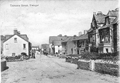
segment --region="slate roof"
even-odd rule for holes
[[[107,16],[101,13],[96,13],[98,14],[94,14],[96,21],[98,24],[101,23],[105,23],[105,17]]]
[[[49,43],[52,43],[54,41],[60,41],[61,39],[61,37],[55,36],[50,36],[49,39]]]
[[[106,25],[101,27],[100,29],[101,29],[105,28],[110,27],[114,24],[118,22],[118,18],[116,17],[112,23]]]
[[[62,41],[63,42],[73,41],[80,40],[88,39],[88,34],[83,34],[80,36],[73,36],[69,37]]]
[[[15,35],[16,35],[28,42],[29,42],[29,40],[26,34],[15,34],[11,35],[5,35],[5,37],[4,42],[5,42],[11,38]]]
[[[63,41],[69,36],[50,36],[49,39],[49,43],[51,43],[56,46],[61,45],[62,41]]]
[[[107,15],[111,17],[118,17],[119,11],[117,7],[115,10],[110,10]]]
[[[111,27],[113,24],[118,23],[118,9],[113,10],[109,11],[107,15],[110,17],[116,17],[113,19],[112,20],[110,23],[111,24],[108,24],[100,28],[101,29],[109,27]],[[110,18],[110,20],[111,20],[111,19]]]
[[[73,36],[69,36],[67,37],[63,40],[62,41],[62,42],[66,42],[70,40]]]
[[[117,17],[113,20],[112,24],[114,24],[118,22],[118,17]]]
[[[74,40],[81,40],[88,39],[88,34],[83,34],[83,35],[75,37],[75,38],[72,39]]]
[[[4,41],[5,39],[5,38],[2,34],[1,36],[1,41]]]

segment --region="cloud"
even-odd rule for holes
[[[49,37],[50,36],[56,35],[56,36],[60,34],[67,35],[72,35],[76,34],[77,35],[79,31],[88,30],[90,27],[90,23],[92,19],[92,16],[93,12],[96,12],[100,10],[104,12],[106,12],[110,9],[116,7],[117,2],[113,1],[115,2],[97,1],[77,1],[79,0],[72,1],[74,0],[68,1],[56,1],[52,0],[54,1],[38,1],[37,3],[33,1],[29,2],[30,1],[23,2],[25,1],[15,2],[3,2],[0,7],[0,9],[3,11],[0,11],[0,24],[1,28],[0,29],[4,35],[7,34],[12,34],[14,28],[17,28],[22,33],[27,34],[30,40],[34,44],[48,43]],[[10,4],[37,4],[40,6],[36,7],[25,7],[27,8],[19,7],[10,7]]]

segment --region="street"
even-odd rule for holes
[[[65,62],[65,59],[57,58],[59,57],[54,57],[49,55],[49,56],[40,55],[36,55],[36,58],[18,62],[8,62],[7,65],[9,68],[1,73],[2,78],[1,76],[2,82],[0,83],[118,83],[118,77],[108,75],[104,75],[99,73],[89,71],[80,69],[77,69],[77,65]]]

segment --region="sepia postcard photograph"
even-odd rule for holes
[[[119,0],[0,0],[0,41],[1,73],[0,82],[3,83],[119,83],[119,66],[120,62],[119,55]]]

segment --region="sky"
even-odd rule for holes
[[[93,13],[95,12],[102,11],[103,14],[107,14],[109,10],[113,10],[118,7],[118,1],[116,0],[15,0],[0,0],[0,34],[3,35],[13,34],[13,30],[16,29],[22,33],[20,34],[27,34],[28,37],[30,42],[34,45],[38,45],[42,44],[49,43],[49,36],[56,36],[60,34],[69,36],[78,35],[79,32],[84,32],[84,30],[88,30],[90,28],[90,24],[92,20]]]

